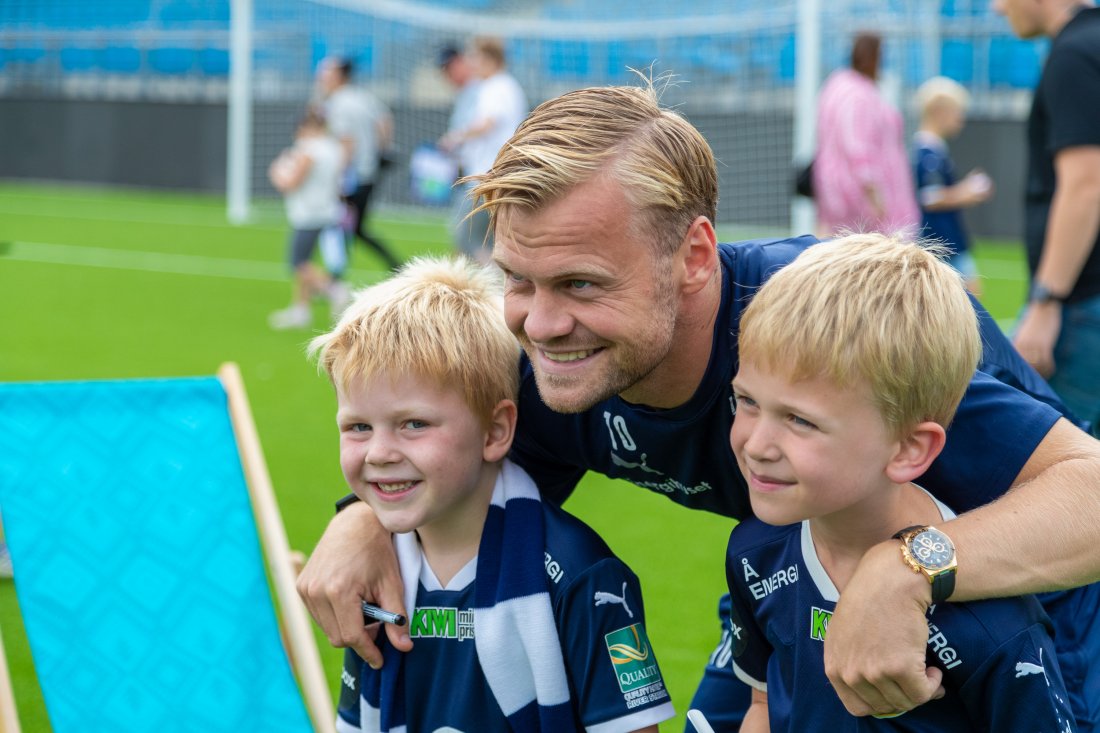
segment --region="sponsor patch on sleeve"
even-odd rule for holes
[[[629,708],[634,708],[649,703],[666,700],[669,696],[645,631],[643,623],[628,626],[605,635],[605,641],[620,689]]]

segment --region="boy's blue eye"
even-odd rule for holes
[[[755,401],[750,397],[743,395],[737,394],[739,395],[735,395],[735,399],[738,403],[743,405],[747,407],[751,407],[756,405]]]
[[[351,425],[350,424],[349,428],[351,432],[366,432],[370,430],[371,426],[365,423],[355,423]]]
[[[421,429],[427,427],[428,423],[426,421],[415,419],[411,419],[406,422],[407,426],[412,429]]]
[[[812,428],[816,429],[817,426],[813,423],[807,420],[796,415],[791,414],[790,418],[795,424],[804,427]]]

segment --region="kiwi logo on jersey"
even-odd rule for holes
[[[826,635],[828,623],[834,612],[816,607],[811,607],[810,630],[810,638],[819,641],[824,641]]]
[[[643,624],[634,624],[605,635],[605,642],[616,673],[621,691],[625,693],[662,681],[660,672],[652,653]]]
[[[459,609],[451,607],[417,607],[412,616],[409,630],[411,638],[448,638],[462,641],[474,638],[474,613],[472,609]]]

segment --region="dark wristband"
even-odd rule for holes
[[[335,504],[336,514],[352,504],[359,502],[361,500],[353,493],[351,493],[338,500]]]

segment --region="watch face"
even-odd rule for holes
[[[923,566],[933,571],[948,567],[954,559],[955,554],[953,544],[945,534],[931,527],[920,532],[911,538],[909,542],[909,549],[914,558]]]

